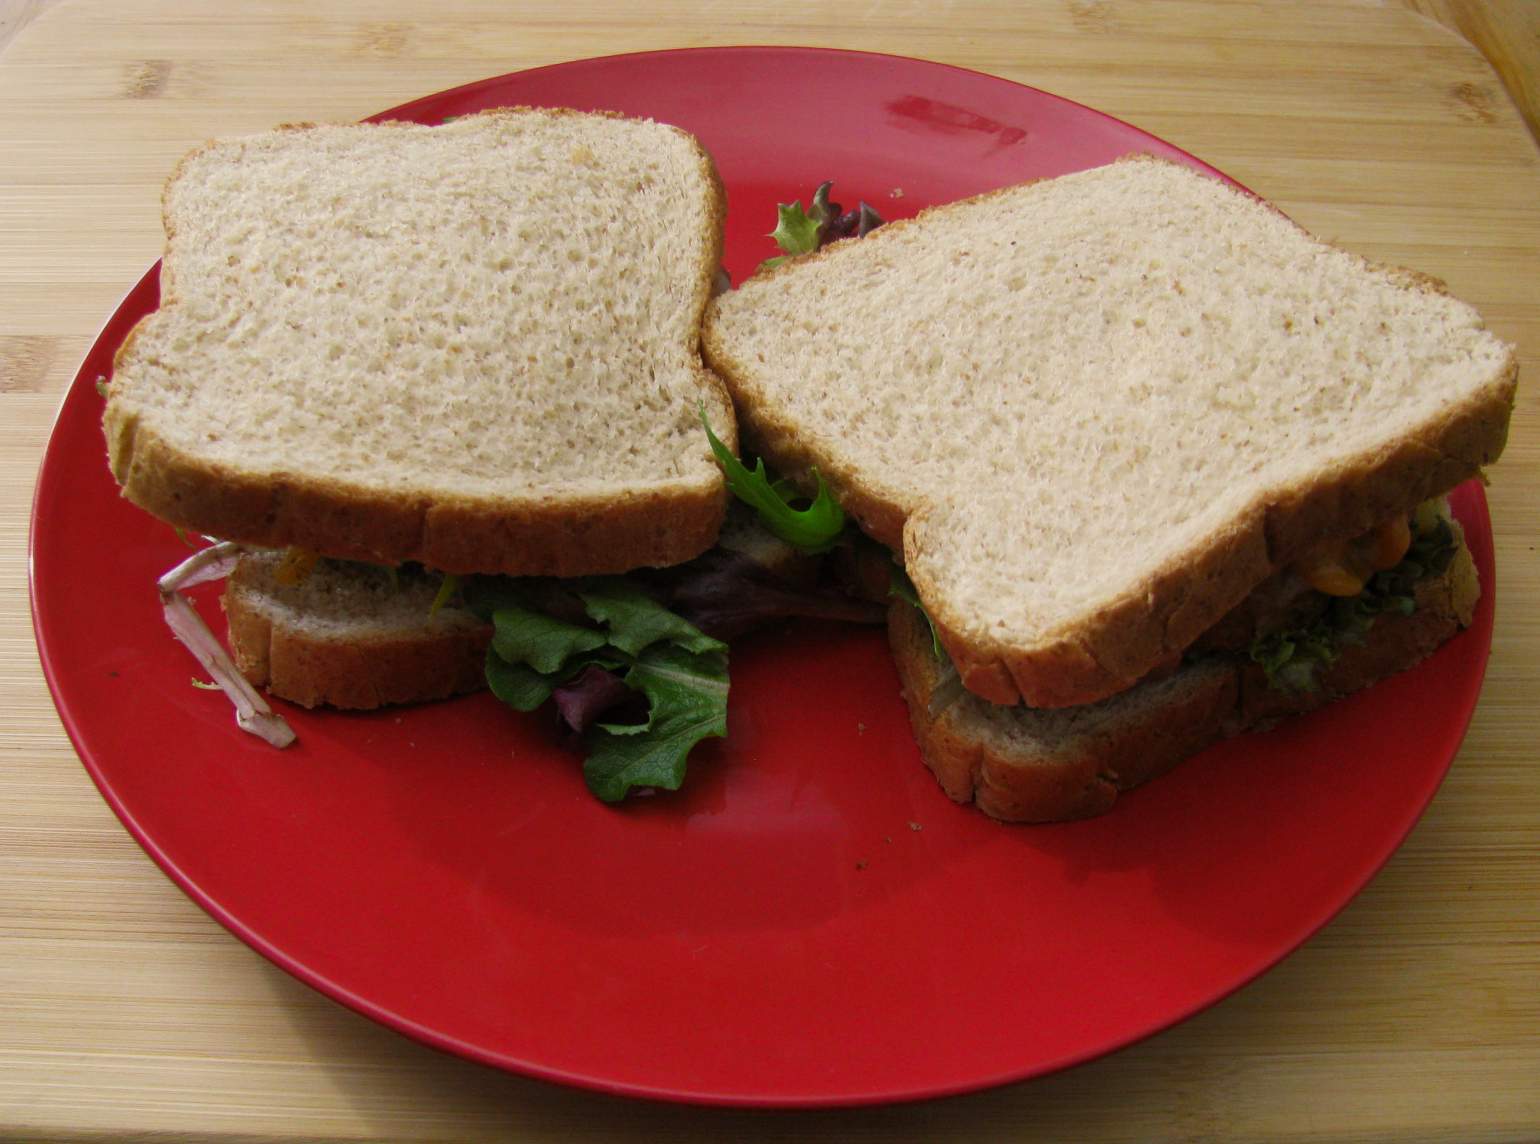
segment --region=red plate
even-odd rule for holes
[[[880,630],[805,624],[736,645],[729,740],[698,748],[686,791],[607,808],[586,795],[575,762],[552,747],[544,716],[518,716],[484,696],[367,716],[285,709],[301,740],[281,753],[237,730],[223,696],[193,687],[194,663],[162,626],[153,580],[187,553],[170,530],[120,500],[104,466],[97,388],[128,328],[157,303],[153,270],[109,321],[68,394],[43,465],[32,526],[33,602],[42,661],[67,730],[107,800],[146,850],[186,892],[241,939],[321,992],[420,1041],[494,1066],[611,1092],[722,1104],[814,1106],[888,1101],[964,1091],[1045,1073],[1117,1049],[1195,1013],[1270,967],[1338,911],[1386,860],[1424,809],[1456,752],[1476,702],[1491,638],[1492,550],[1484,497],[1474,484],[1455,494],[1486,589],[1475,625],[1416,670],[1276,731],[1222,743],[1090,823],[1008,828],[946,801],[919,761]],[[1094,165],[1142,149],[1202,164],[1128,125],[1042,92],[955,68],[888,56],[752,47],[633,55],[560,65],[477,83],[387,113],[427,121],[497,105],[526,103],[614,109],[685,126],[715,155],[729,191],[728,267],[738,281],[769,253],[775,201],[807,196],[826,177],[847,205],[864,198],[891,218],[998,185]]]

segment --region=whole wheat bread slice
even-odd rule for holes
[[[1380,615],[1361,646],[1349,646],[1331,668],[1321,673],[1317,692],[1289,693],[1271,689],[1262,669],[1243,655],[1211,654],[1184,663],[1166,677],[1141,684],[1091,704],[1061,709],[993,704],[960,688],[946,664],[935,656],[929,629],[918,609],[897,601],[890,607],[889,636],[921,755],[948,796],[1006,822],[1048,822],[1088,817],[1109,811],[1120,794],[1157,777],[1222,737],[1271,726],[1280,719],[1318,707],[1415,665],[1471,621],[1480,589],[1475,569],[1456,523],[1457,550],[1447,569],[1417,585],[1417,609],[1410,616]]]
[[[1477,313],[1416,273],[1373,265],[1312,237],[1272,208],[1222,182],[1169,162],[1136,156],[1099,169],[1008,189],[934,209],[757,275],[709,306],[702,341],[708,360],[732,389],[746,446],[806,486],[812,466],[868,532],[898,552],[967,687],[989,701],[1049,706],[1086,704],[1123,690],[1184,648],[1263,580],[1320,537],[1352,536],[1474,475],[1502,451],[1516,383],[1515,351],[1485,330]]]
[[[719,266],[724,196],[711,160],[692,137],[671,126],[608,115],[520,108],[487,112],[431,127],[404,123],[294,127],[206,144],[185,158],[166,187],[162,306],[135,329],[116,359],[104,420],[112,470],[130,500],[172,524],[243,543],[391,563],[414,560],[445,571],[569,575],[677,563],[709,547],[721,522],[726,493],[698,420],[703,401],[718,432],[734,440],[729,401],[698,357],[699,322]]]

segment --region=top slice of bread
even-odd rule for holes
[[[1315,238],[1250,194],[1176,164],[1141,155],[1076,175],[1009,188],[929,211],[753,277],[708,307],[702,347],[733,393],[747,445],[803,484],[813,466],[869,533],[898,551],[966,686],[990,701],[1057,707],[1090,702],[1124,689],[1189,644],[1272,572],[1321,537],[1351,536],[1474,475],[1502,452],[1516,383],[1515,351],[1485,330],[1477,313],[1416,273],[1373,265]]]
[[[162,306],[135,329],[116,360],[104,421],[112,470],[128,499],[173,524],[239,542],[391,563],[410,560],[451,572],[572,575],[677,563],[710,547],[727,498],[698,416],[703,401],[719,434],[735,440],[730,402],[699,356],[699,324],[720,264],[724,194],[711,160],[691,136],[674,127],[612,115],[520,108],[480,113],[432,127],[405,123],[292,127],[203,145],[180,163],[163,196],[168,243],[161,270]]]

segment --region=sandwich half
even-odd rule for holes
[[[1128,689],[1087,705],[1051,708],[995,704],[966,691],[945,655],[937,653],[924,613],[899,598],[890,603],[889,638],[920,753],[948,795],[1003,821],[1049,822],[1089,817],[1110,810],[1119,794],[1154,779],[1223,736],[1269,728],[1281,718],[1313,709],[1414,666],[1471,621],[1479,594],[1477,574],[1457,522],[1443,514],[1440,502],[1422,511],[1439,535],[1426,534],[1431,564],[1405,559],[1390,592],[1369,591],[1374,607],[1359,597],[1331,597],[1304,587],[1283,611],[1268,610],[1264,628],[1257,628],[1247,603],[1236,609],[1238,643],[1205,637],[1182,661]],[[1297,574],[1287,571],[1257,593],[1259,600],[1284,588]],[[1277,663],[1261,652],[1276,650],[1295,655]]]
[[[1478,314],[1420,274],[1370,263],[1315,238],[1253,196],[1177,164],[1142,156],[1061,178],[1013,187],[935,209],[763,272],[708,307],[702,348],[733,393],[746,446],[804,488],[818,475],[867,533],[890,548],[914,589],[949,674],[990,712],[1088,709],[1101,701],[1135,702],[1135,685],[1164,680],[1161,703],[1203,707],[1167,754],[1191,754],[1213,735],[1190,730],[1227,706],[1218,681],[1191,674],[1199,642],[1265,584],[1293,570],[1322,595],[1354,595],[1367,581],[1378,536],[1408,536],[1415,511],[1494,462],[1504,447],[1516,380],[1515,351],[1484,329]],[[1044,819],[1103,811],[1111,802],[1026,798],[1012,805],[982,800],[997,817]],[[974,749],[933,732],[927,757],[939,775],[972,770],[945,755]],[[923,678],[907,672],[909,699],[923,733],[932,707]],[[954,798],[974,799],[979,784],[942,780]],[[914,626],[901,618],[895,643],[907,647]]]
[[[699,323],[719,273],[725,196],[711,160],[693,137],[675,127],[603,113],[517,108],[489,111],[430,126],[399,122],[295,127],[204,144],[180,163],[165,189],[161,306],[136,327],[116,357],[103,417],[109,464],[127,499],[177,528],[218,539],[160,581],[168,621],[235,702],[238,723],[281,747],[295,737],[255,687],[304,703],[356,708],[439,698],[483,685],[494,670],[514,705],[526,710],[550,697],[548,634],[565,631],[567,648],[629,678],[658,676],[660,662],[698,679],[689,727],[649,772],[612,744],[606,791],[680,779],[690,744],[725,727],[725,649],[683,623],[640,607],[622,575],[685,563],[712,549],[729,499],[700,419],[704,412],[728,441],[737,440],[729,397],[699,357]],[[523,593],[526,580],[583,577],[595,611],[550,619]],[[177,589],[224,574],[234,662]],[[641,755],[650,739],[629,722],[614,738]]]

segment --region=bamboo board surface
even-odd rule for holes
[[[1532,385],[1524,383],[1510,444],[1489,488],[1499,579],[1497,628],[1487,686],[1464,748],[1431,810],[1381,876],[1331,925],[1273,972],[1175,1030],[1074,1071],[967,1097],[897,1109],[768,1115],[625,1103],[493,1072],[425,1050],[315,995],[227,935],[159,874],[102,803],[62,732],[38,667],[26,600],[26,531],[33,478],[60,397],[97,328],[160,251],[159,184],[179,155],[207,136],[263,129],[282,120],[355,118],[458,83],[560,60],[639,49],[747,43],[811,44],[898,53],[961,65],[1037,86],[1124,118],[1214,163],[1312,229],[1354,250],[1441,276],[1520,349],[1522,378],[1540,377],[1540,170],[1535,145],[1491,65],[1448,30],[1396,4],[1349,0],[1288,4],[1226,0],[885,3],[857,12],[849,4],[471,0],[447,8],[421,0],[332,0],[324,5],[262,0],[68,0],[38,6],[0,56],[0,832],[0,1140],[1065,1140],[1514,1140],[1540,1139],[1540,738],[1535,679],[1540,661],[1540,421]]]

